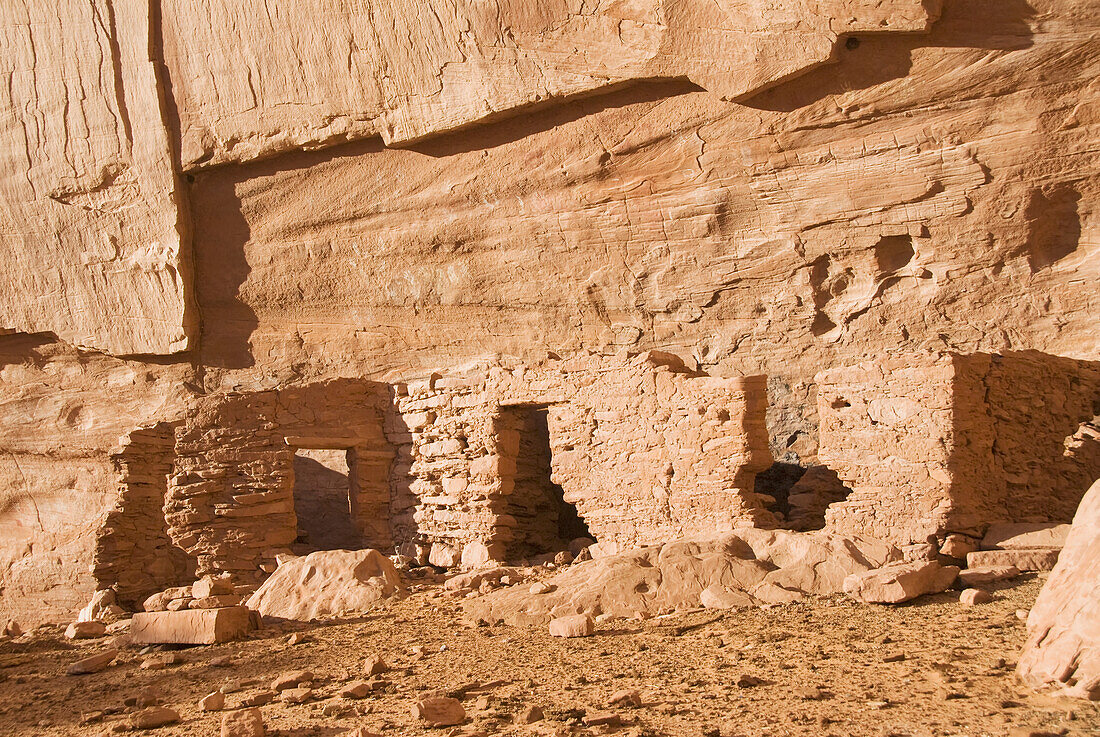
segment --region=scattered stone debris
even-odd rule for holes
[[[178,712],[170,708],[159,706],[150,706],[139,711],[131,716],[129,722],[132,729],[139,730],[154,729],[179,722],[181,717]]]

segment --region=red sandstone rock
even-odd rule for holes
[[[133,642],[139,644],[212,644],[239,639],[254,628],[249,609],[241,606],[216,609],[201,609],[176,611],[135,613],[131,623],[130,634]]]
[[[1059,549],[1064,546],[1070,530],[1070,524],[1062,523],[1022,523],[1000,522],[990,526],[981,542],[981,550],[1010,549],[1032,549],[1036,548]]]
[[[316,552],[284,562],[247,601],[247,606],[263,615],[298,620],[308,620],[335,614],[368,610],[381,600],[404,592],[404,586],[392,562],[376,550],[334,550]]]
[[[989,592],[978,588],[966,588],[960,594],[959,601],[966,606],[973,606],[990,602],[994,599]]]
[[[918,562],[896,563],[881,568],[850,575],[844,581],[844,591],[853,598],[868,603],[901,603],[925,594],[942,592],[951,585],[959,573],[959,568],[952,566],[941,566],[938,562]]]
[[[440,696],[427,696],[416,699],[412,707],[412,715],[433,727],[452,726],[462,724],[466,719],[466,713],[461,703],[457,699]]]
[[[1021,571],[1047,571],[1053,569],[1059,557],[1060,548],[1029,549],[1016,548],[1001,550],[981,550],[967,554],[967,568],[1014,567]]]
[[[265,730],[261,710],[254,707],[227,712],[222,716],[220,737],[265,737]]]
[[[225,702],[225,694],[219,691],[214,691],[201,699],[198,703],[198,709],[203,712],[220,711],[224,708]]]
[[[312,681],[314,677],[313,672],[306,670],[296,670],[282,674],[272,681],[270,686],[273,691],[280,691],[298,686],[301,684]]]
[[[114,648],[110,648],[100,653],[84,658],[73,663],[67,668],[66,673],[69,675],[79,675],[95,673],[103,670],[118,656],[118,650]]]
[[[959,581],[964,587],[969,587],[992,583],[1011,579],[1019,576],[1021,572],[1014,566],[995,566],[979,568],[969,568],[961,570],[959,574]]]
[[[1027,618],[1028,638],[1017,665],[1017,673],[1029,685],[1039,688],[1056,688],[1066,695],[1081,698],[1100,699],[1100,480],[1089,489],[1076,513],[1062,553]]]
[[[154,729],[179,722],[181,717],[178,712],[170,708],[158,706],[152,706],[141,710],[131,716],[129,722],[132,729],[141,730]]]
[[[106,625],[98,621],[78,621],[70,624],[65,631],[65,637],[69,639],[88,639],[101,637],[106,634]]]
[[[574,615],[556,618],[549,622],[549,631],[552,636],[567,638],[591,636],[595,631],[595,621],[590,615],[584,614]]]

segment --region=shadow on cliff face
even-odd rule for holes
[[[748,107],[779,112],[790,112],[814,103],[828,96],[863,89],[907,76],[912,68],[912,52],[919,48],[966,48],[1007,51],[1026,49],[1033,45],[1031,21],[1037,14],[1034,8],[1024,0],[945,0],[940,19],[933,24],[928,34],[910,35],[858,35],[840,39],[834,57],[835,63],[826,64],[804,75],[739,102]]]
[[[701,87],[682,79],[636,80],[611,90],[606,88],[585,95],[569,98],[552,98],[539,104],[506,111],[496,118],[483,119],[472,125],[454,132],[434,137],[405,148],[430,156],[440,158],[468,152],[495,148],[540,133],[547,131],[604,111],[644,103],[656,103],[673,97],[702,91]]]
[[[236,192],[239,168],[228,171],[216,171],[191,177],[192,248],[194,262],[195,292],[201,319],[199,354],[203,365],[227,369],[250,368],[254,363],[249,337],[258,325],[258,316],[241,297],[241,289],[251,270],[245,250],[252,232],[241,208],[241,201]]]

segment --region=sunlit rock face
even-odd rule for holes
[[[1100,109],[1092,52],[1100,11],[1086,0],[760,3],[648,0],[633,2],[303,2],[98,0],[0,8],[0,59],[9,79],[0,94],[0,612],[44,618],[80,607],[93,591],[95,535],[124,500],[117,452],[134,430],[179,422],[212,394],[267,391],[345,378],[389,383],[504,356],[538,369],[549,359],[663,350],[715,378],[766,374],[771,455],[796,469],[819,461],[815,374],[884,355],[1032,351],[1085,362],[1100,359],[1095,288],[1100,276],[1095,145]],[[1086,437],[1076,456],[1096,458]]]

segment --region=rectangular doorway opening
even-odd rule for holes
[[[551,479],[551,450],[547,407],[539,405],[510,405],[500,407],[500,423],[498,429],[502,454],[514,455],[515,471],[507,512],[517,520],[515,535],[507,553],[510,559],[520,559],[567,550],[574,539],[591,537],[588,527],[574,505],[564,500],[564,490]]]
[[[297,537],[293,548],[295,553],[302,554],[318,550],[355,549],[359,547],[360,535],[355,525],[352,505],[354,497],[347,449],[319,449],[297,448],[293,460],[294,482],[293,493],[295,513],[297,518]]]

